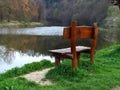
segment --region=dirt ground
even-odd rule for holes
[[[34,82],[38,83],[43,86],[48,85],[52,85],[52,82],[49,80],[45,79],[45,76],[47,72],[51,69],[53,68],[47,68],[49,69],[45,69],[41,71],[38,71],[32,72],[28,74],[21,76],[22,77],[30,81],[34,81]]]
[[[120,90],[120,86],[115,86],[117,87],[112,88],[112,90]]]

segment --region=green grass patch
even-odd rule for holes
[[[30,82],[22,78],[13,78],[20,75],[26,73],[33,71],[38,70],[37,66],[38,68],[39,66],[39,70],[49,67],[50,67],[54,66],[48,61],[42,61],[42,64],[39,63],[38,66],[36,62],[35,65],[32,66],[32,64],[25,65],[24,67],[17,70],[14,69],[3,74],[0,74],[0,90],[110,90],[114,87],[116,86],[120,86],[120,45],[114,45],[107,48],[97,51],[95,58],[95,62],[93,65],[90,61],[88,57],[90,56],[86,55],[82,55],[82,56],[78,65],[79,68],[77,70],[73,70],[71,66],[71,62],[70,60],[66,60],[61,64],[59,66],[52,69],[47,73],[46,78],[51,80],[53,81],[53,85],[49,86],[41,86],[33,82]],[[24,68],[29,68],[28,71],[23,69]],[[33,69],[34,68],[36,69]],[[23,73],[20,73],[21,72]]]
[[[78,65],[79,67],[77,71],[73,71],[72,67],[69,65],[67,64],[71,64],[65,62],[61,64],[61,65],[50,71],[49,72],[46,76],[46,78],[53,80],[57,85],[61,86],[63,85],[65,89],[66,90],[109,90],[113,87],[118,86],[120,86],[120,53],[120,45],[114,45],[112,46],[98,51],[95,57],[95,64],[93,64],[89,61],[88,56],[89,55],[83,55],[83,58],[82,56],[81,60]]]
[[[40,70],[51,67],[54,65],[49,61],[47,60],[43,60],[39,62],[34,62],[30,64],[27,64],[20,68],[18,67],[12,69],[2,74],[0,74],[0,81],[1,81],[8,78],[13,78],[18,76],[21,75],[31,72],[38,70]]]

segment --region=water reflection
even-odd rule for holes
[[[46,59],[55,61],[49,55],[48,50],[53,49],[61,48],[65,47],[69,47],[70,45],[70,41],[68,40],[63,40],[63,38],[64,37],[60,36],[62,32],[63,27],[60,29],[59,27],[56,31],[57,34],[53,33],[54,32],[53,29],[49,31],[49,34],[43,35],[45,34],[40,35],[36,34],[37,35],[31,34],[25,35],[27,33],[24,30],[24,36],[23,34],[17,34],[19,33],[12,35],[8,34],[0,35],[0,63],[1,69],[0,67],[0,72],[2,72],[16,66],[20,66],[25,64],[28,63],[35,61],[40,61],[42,59]],[[97,44],[97,49],[101,49],[102,48],[107,47],[112,44],[116,43],[120,43],[120,37],[119,39],[120,34],[120,30],[114,30],[114,32],[112,31],[99,31],[99,34]],[[77,41],[77,45],[84,45],[89,46],[91,42],[89,41],[91,40],[87,40],[83,39],[85,40],[79,40]],[[50,36],[51,32],[53,34]],[[14,31],[13,29],[12,33]]]
[[[8,49],[3,46],[0,46],[0,61],[5,61],[5,62],[10,64],[14,57],[14,51],[12,49]]]
[[[61,43],[64,44],[64,42],[62,42],[62,37],[60,36],[42,36],[26,35],[1,35],[0,38],[1,39],[0,44],[1,45],[6,47],[8,51],[13,50],[19,51],[23,53],[27,53],[29,55],[33,55],[31,56],[43,54],[45,55],[48,55],[47,50],[55,48],[58,46],[60,46]]]
[[[24,53],[28,55],[29,56],[37,56],[44,55],[49,56],[48,50],[53,49],[68,47],[70,47],[70,41],[68,40],[63,40],[62,36],[43,36],[27,35],[0,35],[0,55],[1,59],[2,59],[7,63],[11,63],[13,59],[14,59],[16,55],[14,54],[16,51],[20,53]],[[114,43],[109,41],[108,41],[106,37],[108,36],[104,35],[106,33],[101,33],[103,32],[99,33],[99,35],[97,47],[99,49],[105,47],[106,47],[111,44]],[[81,45],[90,46],[91,43],[90,40],[83,39],[81,40],[77,40],[77,45]]]
[[[46,42],[45,41],[43,37],[42,38],[38,36],[34,36],[18,35],[19,36],[15,35],[1,35],[0,38],[0,46],[1,44],[0,49],[0,62],[1,60],[7,62],[5,63],[11,64],[13,59],[17,57],[15,53],[17,52],[18,53],[19,51],[19,55],[20,53],[22,57],[24,53],[25,54],[26,54],[29,56],[35,57],[34,56],[38,57],[42,55],[46,56],[49,54],[43,52],[48,50],[45,49],[45,47],[47,48],[46,44],[43,45],[42,43]]]
[[[28,35],[0,35],[0,40],[1,50],[0,48],[1,53],[2,53],[0,57],[2,57],[2,58],[5,62],[10,63],[12,62],[13,58],[15,58],[16,55],[14,54],[16,51],[20,53],[24,53],[30,56],[41,56],[39,55],[49,56],[48,50],[53,49],[61,48],[66,47],[70,47],[70,41],[68,40],[63,40],[62,36],[44,36]],[[90,45],[90,44],[87,40],[87,43],[83,42],[82,40],[78,40],[77,42],[78,46],[79,44],[86,45]]]
[[[38,61],[45,59],[50,60],[51,60],[53,63],[54,59],[48,55],[47,50],[50,49],[50,41],[52,41],[50,37],[50,36],[43,37],[43,36],[21,35],[0,35],[0,63],[1,69],[0,67],[0,72],[2,72],[6,70],[10,69],[17,66],[18,67],[24,65],[24,64]],[[53,45],[52,49],[54,47]],[[57,39],[56,37],[55,39]]]
[[[40,56],[30,56],[24,53],[21,53],[17,51],[14,51],[14,56],[16,56],[12,59],[10,60],[9,58],[10,62],[9,64],[8,61],[7,62],[7,64],[5,61],[1,60],[0,63],[0,73],[5,72],[5,71],[15,67],[20,67],[24,65],[25,64],[32,63],[33,62],[37,62],[41,60],[47,59],[52,61],[53,63],[52,59],[53,61],[53,58],[51,58],[48,56],[38,55]],[[8,58],[12,56],[7,56]],[[5,58],[5,60],[7,60],[9,59]],[[13,53],[12,52],[12,54],[13,54]]]

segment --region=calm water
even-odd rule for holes
[[[63,27],[59,27],[56,26],[52,27],[44,27],[26,28],[22,28],[16,29],[6,28],[0,29],[0,73],[10,69],[17,66],[20,67],[24,65],[25,64],[38,61],[45,59],[49,60],[53,62],[54,60],[54,58],[50,57],[50,56],[47,51],[56,47],[57,45],[53,44],[59,39],[61,39],[60,36],[61,36],[63,31]]]
[[[59,48],[68,47],[70,46],[69,40],[63,40],[62,36],[63,30],[64,27],[59,27],[53,26],[55,27],[41,27],[29,28],[11,29],[8,28],[0,29],[0,73],[10,69],[17,66],[18,67],[24,66],[23,65],[28,63],[35,62],[45,59],[49,60],[53,62],[54,62],[54,58],[50,57],[49,53],[47,51],[51,49],[55,49]],[[116,35],[119,33],[113,32],[109,32],[100,31],[99,34],[97,47],[98,49],[109,46],[110,45],[114,43],[118,43],[120,40],[118,40],[118,36],[120,35]],[[78,43],[77,44],[85,45],[89,46],[90,45],[90,41],[85,40],[87,41],[80,40],[76,42]]]
[[[49,27],[51,26],[47,27],[41,27],[27,28],[20,28],[18,29],[14,28],[16,29],[12,28],[4,28],[0,29],[0,34],[8,34],[6,35],[10,34],[14,35],[12,34],[17,35],[43,35],[41,36],[45,35],[43,36],[47,35],[51,35],[49,36],[54,35],[62,35],[63,33],[62,32],[64,27],[54,26]]]

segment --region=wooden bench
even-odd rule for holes
[[[73,68],[77,68],[78,66],[77,64],[80,57],[80,54],[83,53],[89,53],[90,55],[90,59],[93,63],[94,61],[94,57],[96,50],[96,42],[98,34],[98,27],[96,23],[95,22],[93,26],[77,26],[76,22],[72,22],[72,25],[69,27],[64,28],[63,37],[65,39],[70,39],[71,45],[71,47],[67,48],[53,50],[49,50],[50,54],[51,52],[52,54],[55,58],[55,63],[56,65],[60,64],[61,57],[62,58],[70,58],[72,61],[72,66]],[[81,38],[92,39],[92,43],[90,47],[82,46],[76,46],[76,42],[77,38]]]

